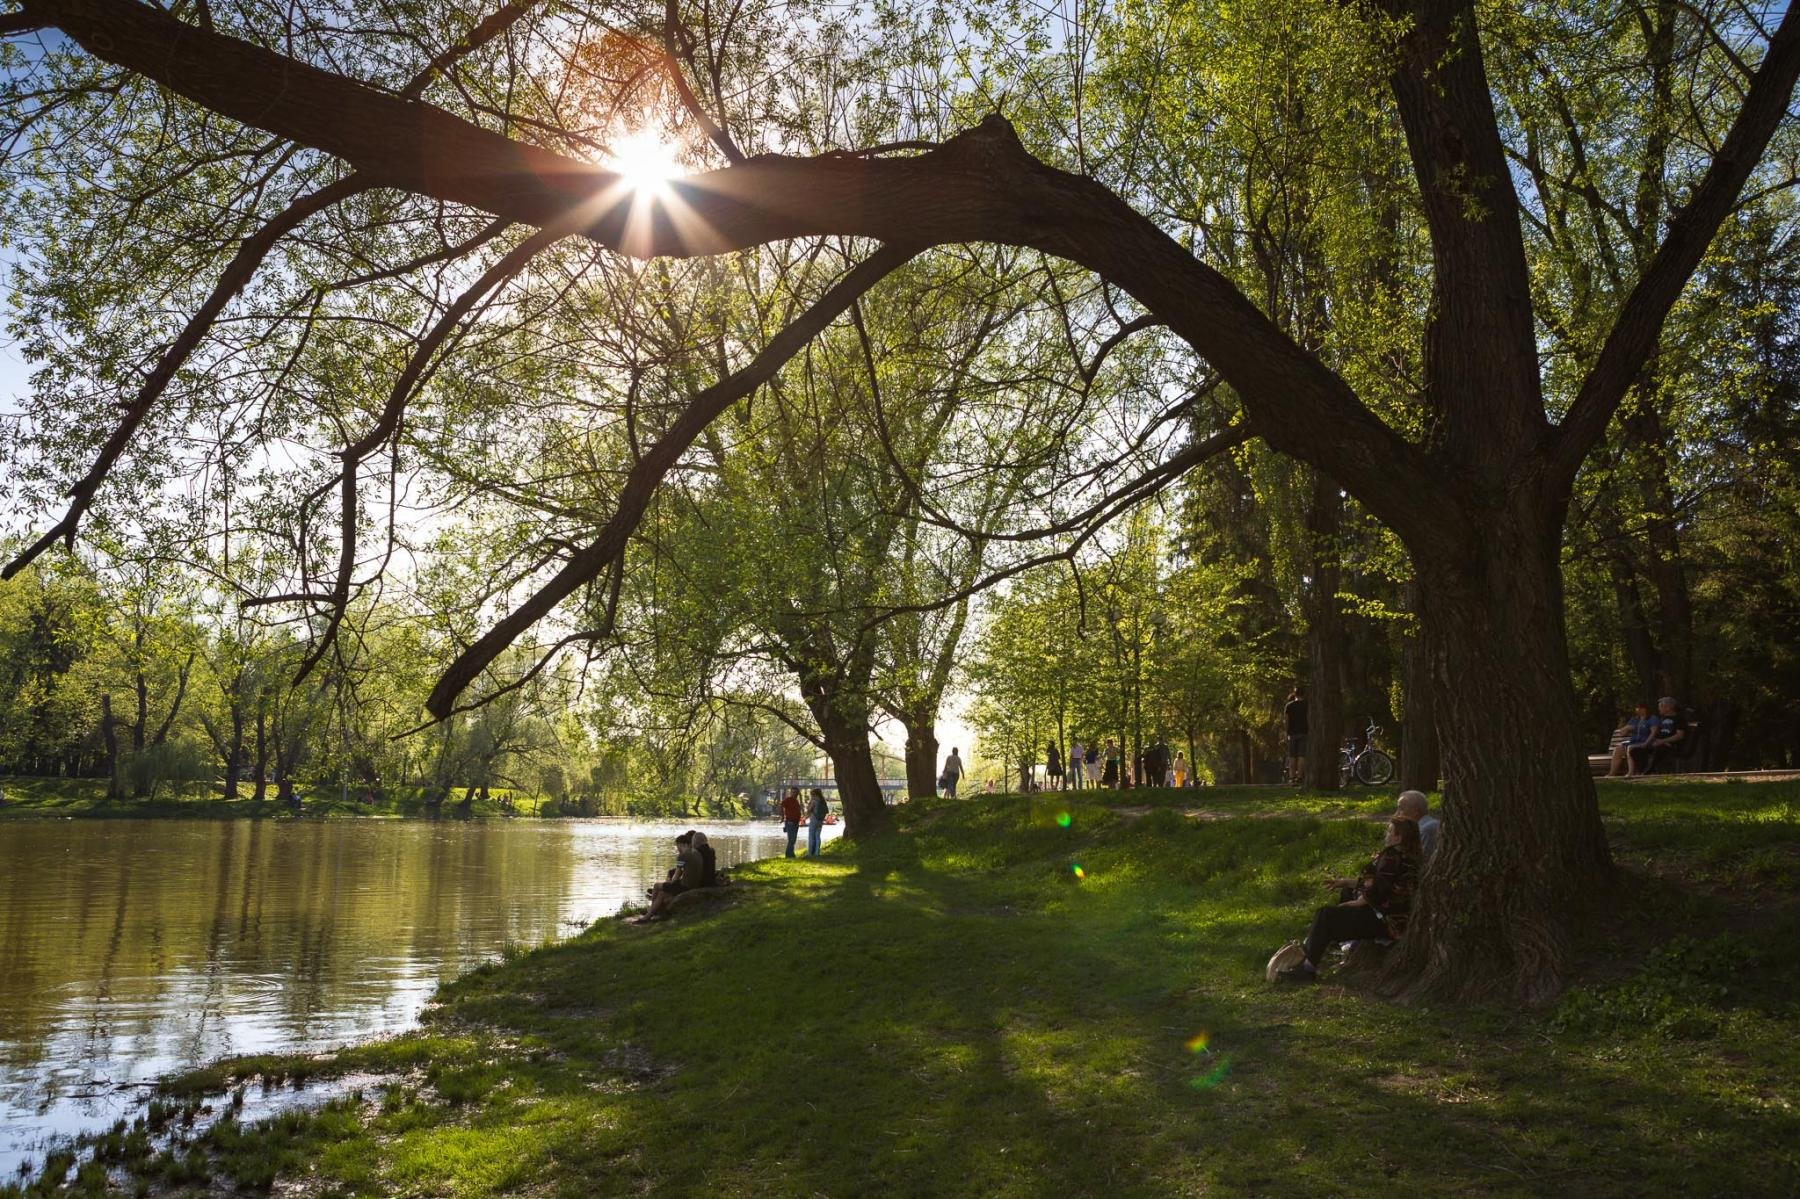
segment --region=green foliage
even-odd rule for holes
[[[1749,987],[1773,996],[1778,1007],[1793,1008],[1793,990],[1800,982],[1792,957],[1773,944],[1751,944],[1728,933],[1703,942],[1682,937],[1652,951],[1638,974],[1617,985],[1578,988],[1565,997],[1550,1022],[1559,1033],[1590,1038],[1652,1036],[1670,1040],[1700,1040],[1718,1035],[1725,1027],[1730,1010],[1746,998]]]

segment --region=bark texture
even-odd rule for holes
[[[1395,990],[1443,999],[1490,998],[1500,991],[1528,1004],[1544,1003],[1558,992],[1567,966],[1572,923],[1588,900],[1605,892],[1611,878],[1610,857],[1582,747],[1566,658],[1558,543],[1542,531],[1560,524],[1524,496],[1514,522],[1474,525],[1461,560],[1418,562],[1421,614],[1434,633],[1427,643],[1444,751],[1443,833],[1419,895],[1414,923],[1390,967]]]
[[[902,721],[906,733],[905,754],[906,772],[909,795],[914,798],[930,798],[936,794],[937,762],[939,743],[935,733],[935,714],[928,715],[916,713]]]

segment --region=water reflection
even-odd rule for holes
[[[45,1138],[109,1124],[157,1077],[226,1055],[322,1048],[401,1029],[411,1023],[436,985],[515,944],[534,944],[570,933],[640,895],[672,863],[672,837],[686,825],[602,822],[506,823],[57,821],[0,823],[0,1170],[9,1172]],[[777,825],[705,824],[723,866],[780,852],[784,841]]]

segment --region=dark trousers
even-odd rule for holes
[[[1389,939],[1386,925],[1372,906],[1361,904],[1348,906],[1339,904],[1322,907],[1317,910],[1304,943],[1304,951],[1309,962],[1317,965],[1331,945],[1345,941],[1372,939]]]
[[[1654,746],[1646,744],[1629,748],[1628,752],[1637,773],[1644,774],[1661,772],[1675,753],[1674,747],[1666,745]]]
[[[796,856],[795,847],[799,826],[798,822],[784,822],[783,826],[786,837],[786,851],[785,856],[791,858]]]

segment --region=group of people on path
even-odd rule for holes
[[[808,830],[808,846],[805,856],[818,857],[821,847],[823,826],[830,811],[829,805],[821,788],[813,787],[805,806],[805,818]],[[793,786],[781,800],[781,814],[786,840],[785,857],[796,857],[796,841],[802,818],[801,789]]]
[[[1344,942],[1369,941],[1387,944],[1399,940],[1405,931],[1420,872],[1436,851],[1442,822],[1430,812],[1428,796],[1414,789],[1400,792],[1382,844],[1356,878],[1331,877],[1322,881],[1326,889],[1336,892],[1336,902],[1317,908],[1301,946],[1302,959],[1276,972],[1275,980],[1286,983],[1315,982],[1319,967],[1329,947]]]
[[[1019,786],[1022,791],[1050,790],[1057,791],[1089,788],[1130,789],[1137,787],[1161,787],[1180,788],[1189,785],[1190,768],[1185,752],[1172,752],[1160,737],[1140,754],[1136,772],[1125,762],[1123,753],[1114,739],[1106,739],[1103,746],[1085,746],[1079,737],[1072,742],[1066,763],[1058,742],[1046,742],[1043,764],[1047,781],[1041,789],[1034,778],[1038,763],[1027,756],[1020,764]],[[953,748],[938,779],[939,791],[947,798],[955,798],[957,786],[965,771],[958,749]]]

